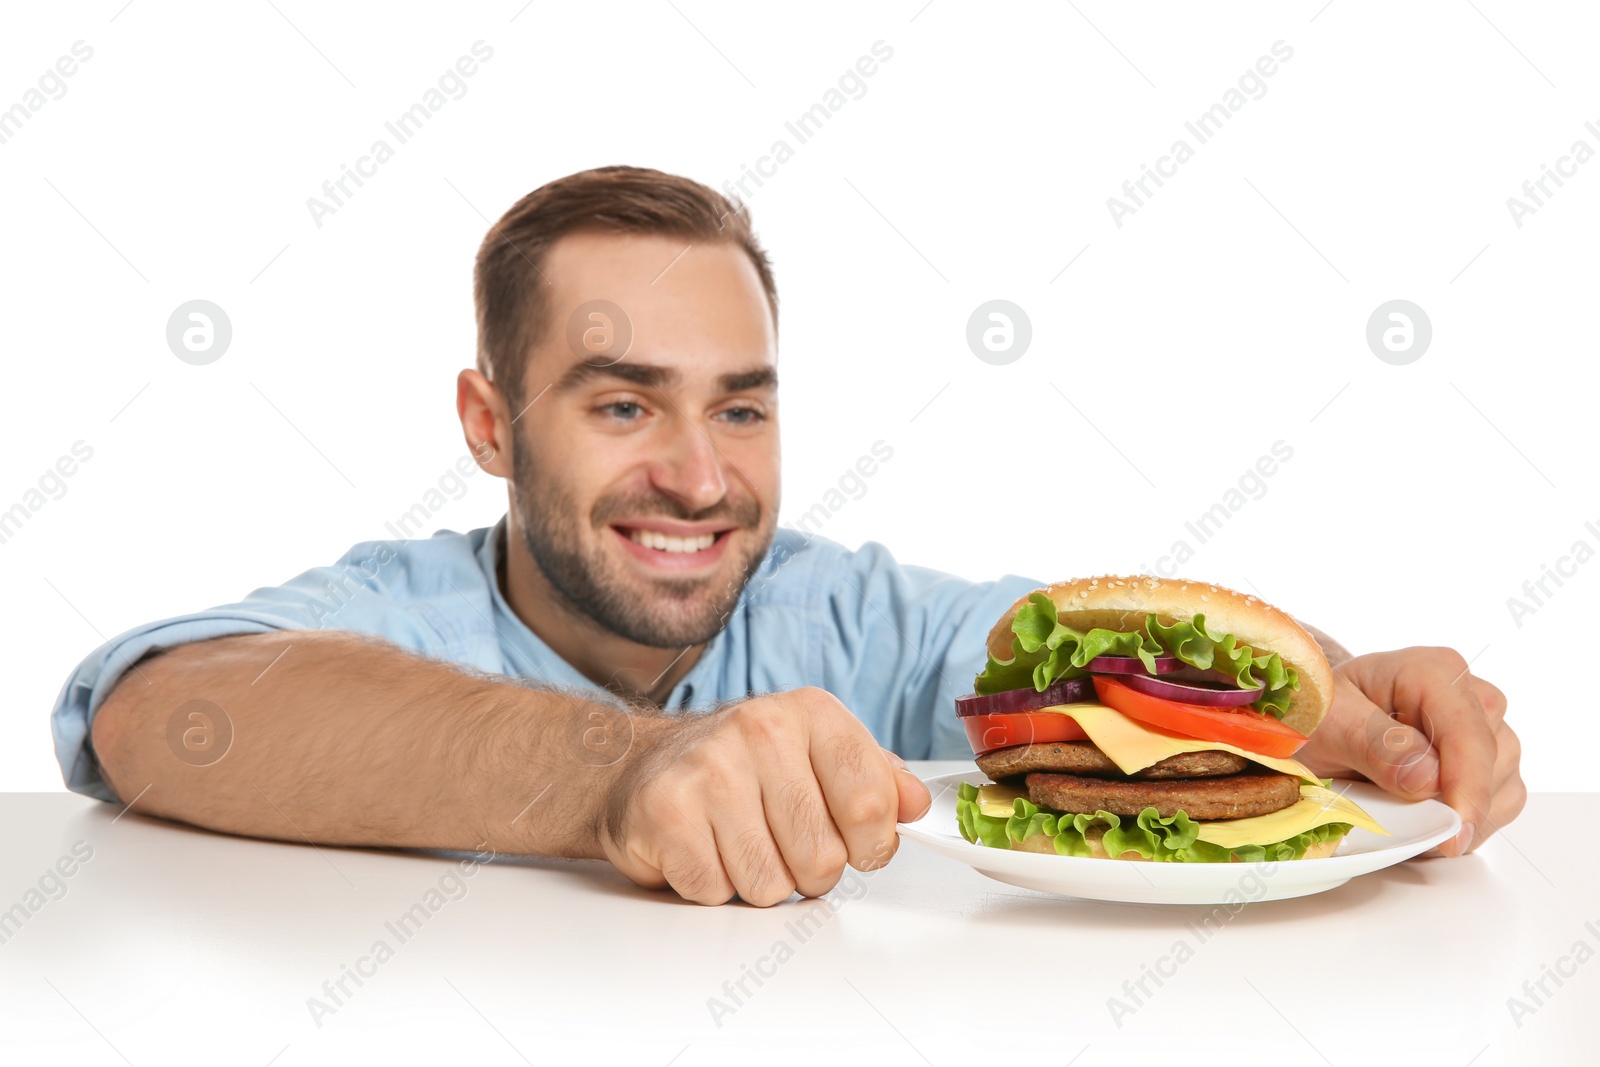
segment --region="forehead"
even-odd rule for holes
[[[676,367],[687,377],[711,376],[776,362],[776,338],[770,307],[755,266],[740,245],[649,235],[582,232],[563,236],[546,255],[542,270],[548,281],[550,324],[533,358],[555,376],[585,355],[573,342],[590,323],[594,301],[607,301],[621,314],[617,329],[631,331],[626,360]]]

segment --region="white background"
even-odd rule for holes
[[[1590,602],[1600,593],[1600,559],[1587,564],[1519,627],[1505,602],[1581,538],[1600,550],[1600,499],[1593,474],[1595,245],[1600,161],[1588,163],[1518,229],[1505,202],[1600,121],[1592,10],[1502,2],[1177,5],[1138,15],[1118,5],[845,4],[781,9],[731,3],[330,5],[106,2],[17,8],[0,35],[0,109],[14,104],[79,39],[95,53],[0,151],[4,389],[0,393],[0,511],[11,506],[79,439],[94,455],[0,550],[5,695],[0,711],[0,789],[59,789],[46,716],[68,670],[103,638],[139,623],[227,601],[334,558],[416,504],[465,450],[453,410],[453,377],[474,355],[470,262],[488,223],[528,190],[571,171],[615,162],[654,166],[720,186],[785,138],[796,153],[750,200],[781,287],[785,520],[792,523],[880,438],[895,455],[821,532],[849,544],[884,541],[900,558],[983,579],[1009,570],[1045,579],[1148,568],[1279,439],[1294,456],[1183,570],[1189,575],[1257,592],[1363,652],[1421,642],[1453,645],[1507,692],[1533,790],[1598,789]],[[495,55],[343,208],[316,227],[305,205],[481,38]],[[221,304],[234,325],[231,349],[208,367],[179,362],[164,341],[172,309],[196,297]],[[1396,297],[1417,302],[1433,321],[1432,347],[1407,367],[1381,363],[1364,342],[1368,315]],[[1032,347],[1005,367],[980,362],[964,341],[968,314],[994,297],[1021,304],[1032,321]],[[881,39],[894,53],[808,144],[784,130]],[[1184,131],[1281,39],[1294,53],[1208,144]],[[1196,155],[1119,229],[1105,201],[1182,136]],[[479,473],[435,521],[458,530],[492,523],[504,510],[504,487]]]

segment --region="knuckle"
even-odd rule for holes
[[[1508,803],[1509,810],[1501,817],[1502,824],[1512,821],[1523,811],[1528,795],[1528,789],[1520,777],[1515,777],[1508,785],[1510,796]]]
[[[686,754],[662,774],[658,782],[663,800],[680,813],[702,812],[720,805],[734,802],[746,777],[745,762],[722,745],[700,745]]]
[[[785,877],[766,881],[741,894],[741,899],[754,906],[764,908],[773,906],[789,898],[795,891],[794,884]]]
[[[746,780],[746,772],[741,768],[730,763],[720,761],[704,769],[698,785],[698,793],[694,802],[702,806],[702,810],[713,811],[725,807],[737,805],[743,797],[743,785]]]
[[[847,825],[858,828],[871,826],[887,822],[895,814],[893,798],[884,790],[863,790],[844,803],[843,819]]]
[[[1509,727],[1502,725],[1499,739],[1501,752],[1504,758],[1514,765],[1519,762],[1522,751],[1522,744],[1516,732]]]
[[[768,700],[752,700],[739,705],[732,711],[731,720],[740,737],[753,747],[760,749],[774,749],[783,744],[790,730],[789,717],[781,704]]]
[[[683,898],[697,903],[714,905],[724,903],[733,896],[732,889],[720,872],[704,856],[686,855],[680,857],[664,875],[671,886]]]
[[[1440,646],[1426,649],[1432,659],[1441,666],[1453,672],[1464,671],[1468,665],[1466,658],[1457,650],[1453,648]]]
[[[835,866],[820,872],[801,886],[797,887],[802,894],[807,897],[821,897],[835,888],[842,879],[845,869],[845,862],[842,861]]]
[[[877,844],[869,855],[863,858],[854,865],[861,871],[875,871],[887,865],[897,852],[898,846],[898,836],[892,836],[886,840]]]
[[[805,686],[793,691],[805,704],[822,704],[833,705],[838,704],[837,698],[830,692],[818,686]]]
[[[830,840],[820,843],[815,851],[802,862],[791,863],[795,888],[805,896],[816,896],[826,892],[838,882],[850,859],[844,842],[834,835]]]
[[[827,690],[816,686],[807,686],[792,692],[798,699],[798,706],[810,719],[834,720],[854,724],[859,722],[838,697]]]
[[[696,775],[685,769],[666,771],[654,784],[655,798],[646,798],[643,807],[653,818],[670,821],[674,815],[688,819],[690,811],[697,801],[699,790],[694,783]],[[660,805],[650,802],[659,799]]]
[[[792,887],[776,887],[758,893],[752,896],[741,897],[745,902],[760,908],[768,908],[787,900],[795,891]]]
[[[849,860],[848,850],[844,842],[836,835],[831,834],[819,843],[811,869],[812,881],[826,881],[830,884],[839,878]]]

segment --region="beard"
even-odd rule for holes
[[[546,580],[571,609],[608,631],[637,644],[657,648],[686,648],[708,642],[722,629],[745,586],[763,561],[775,533],[775,518],[764,515],[758,502],[747,497],[736,501],[726,498],[711,508],[693,512],[671,497],[658,492],[614,493],[597,499],[588,514],[588,526],[598,537],[586,537],[578,503],[566,485],[538,470],[524,446],[513,454],[514,502],[525,546]],[[749,542],[737,558],[730,547],[724,553],[722,570],[733,574],[692,579],[662,577],[642,582],[626,574],[602,544],[610,534],[610,520],[617,518],[661,517],[686,522],[719,521],[736,525],[724,537],[737,532],[749,535]]]

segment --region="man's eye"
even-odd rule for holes
[[[745,407],[727,409],[720,413],[726,420],[736,425],[747,425],[756,423],[765,418],[764,414],[756,409]]]
[[[602,406],[599,410],[621,421],[632,421],[643,413],[643,409],[638,403],[629,401],[619,401]]]

